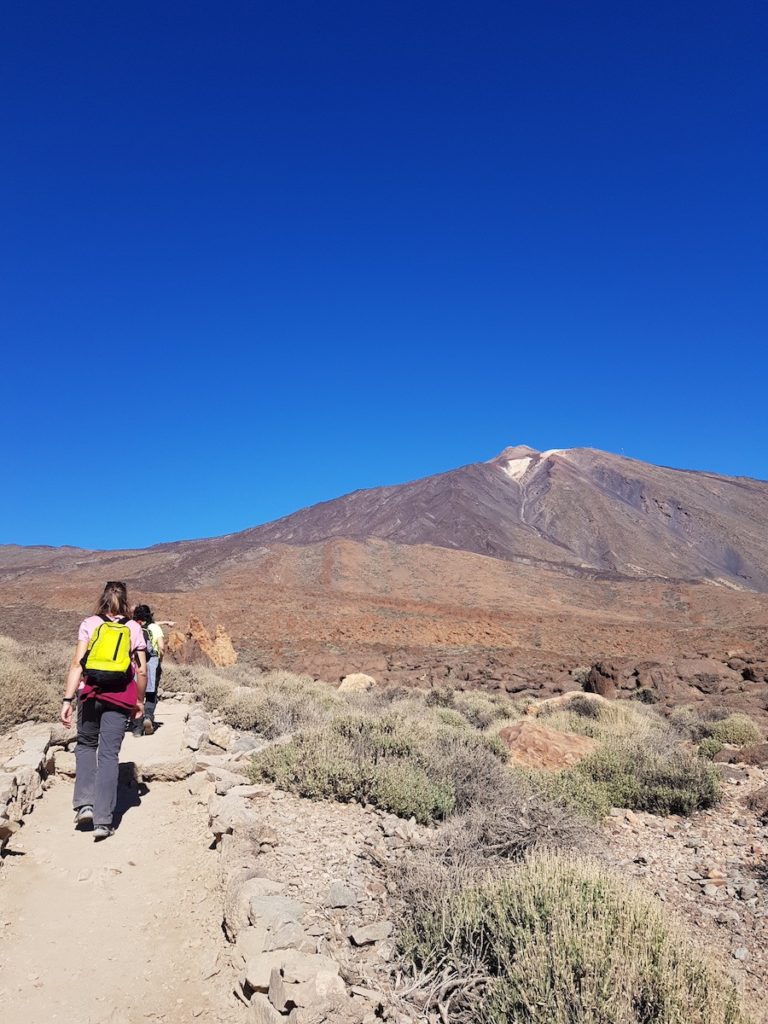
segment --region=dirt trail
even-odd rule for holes
[[[214,974],[217,956],[224,951],[216,853],[211,851],[205,813],[183,783],[150,783],[141,796],[135,787],[120,787],[116,835],[96,844],[91,833],[74,831],[71,802],[73,780],[57,778],[29,816],[0,872],[0,1004],[3,1021],[12,1024],[137,1024],[149,1021],[183,1024],[194,1021],[230,1024],[243,1019],[228,990],[225,973]],[[140,752],[159,760],[178,756],[186,707],[173,701],[162,705],[158,716],[163,725],[153,737],[125,738],[120,761],[129,761]]]

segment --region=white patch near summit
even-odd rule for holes
[[[505,474],[515,481],[520,480],[524,475],[534,460],[529,456],[510,460],[502,467]]]

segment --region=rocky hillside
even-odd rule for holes
[[[301,511],[238,536],[250,544],[308,544],[332,538],[379,538],[403,544],[429,544],[513,560],[539,561],[565,567],[629,576],[716,580],[758,590],[768,590],[768,482],[663,468],[592,449],[571,449],[540,452],[526,446],[507,448],[494,459],[399,486],[360,491]]]

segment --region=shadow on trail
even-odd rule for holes
[[[119,777],[116,806],[113,816],[113,828],[118,829],[122,822],[123,816],[130,810],[140,807],[142,798],[149,793],[149,787],[144,783],[137,783],[135,779],[135,765],[133,761],[119,763]]]

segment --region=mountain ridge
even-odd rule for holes
[[[379,539],[410,546],[425,544],[517,562],[560,568],[567,573],[649,579],[707,580],[764,592],[768,590],[768,483],[746,477],[729,477],[707,471],[663,467],[592,448],[538,450],[523,444],[506,447],[495,457],[401,484],[361,489],[307,507],[264,524],[212,538],[174,541],[121,552],[126,558],[172,553],[203,571],[264,546],[279,544],[306,546],[342,538],[360,541]],[[0,572],[108,558],[110,551],[92,552],[74,547],[0,546]]]

